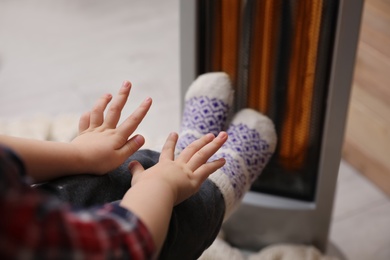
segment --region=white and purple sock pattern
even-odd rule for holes
[[[183,114],[182,124],[180,133],[181,133],[177,146],[181,150],[197,139],[206,134],[211,133],[217,136],[221,130],[225,127],[225,123],[227,119],[230,107],[230,106],[223,101],[216,98],[210,98],[206,96],[201,96],[197,97],[193,97],[185,103],[185,108]]]
[[[231,185],[234,190],[234,199],[237,200],[243,197],[244,193],[245,193],[244,188],[248,185],[248,181],[246,175],[247,170],[243,166],[242,168],[242,163],[240,159],[236,155],[232,155],[232,151],[222,151],[217,154],[219,155],[215,155],[209,160],[211,161],[215,160],[219,158],[224,158],[226,161],[225,165],[219,170],[229,178],[229,185]]]
[[[233,100],[233,90],[228,75],[223,72],[213,72],[201,75],[195,80],[189,88],[186,94],[182,123],[181,124],[180,137],[176,146],[176,152],[179,153],[192,142],[198,139],[205,134],[212,133],[216,136],[225,128],[225,126]]]
[[[276,136],[272,122],[268,118],[253,110],[249,109],[244,109],[238,113],[227,131],[229,137],[227,141],[215,155],[209,160],[213,160],[223,157],[226,161],[225,165],[214,173],[209,177],[220,189],[224,196],[226,208],[225,220],[229,216],[239,203],[252,184],[261,173],[274,152],[276,144]]]
[[[249,173],[249,182],[251,183],[258,177],[270,158],[274,152],[270,152],[270,146],[266,140],[262,139],[260,133],[253,129],[249,129],[247,125],[241,124],[235,125],[230,125],[228,132],[229,138],[226,144],[229,147],[239,154],[242,159],[245,163],[247,169]]]

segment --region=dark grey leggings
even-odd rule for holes
[[[213,182],[206,180],[201,187],[199,192],[180,204],[174,207],[167,237],[163,246],[159,259],[197,259],[207,247],[209,247],[216,237],[222,224],[225,208],[224,200],[220,191]],[[86,174],[61,178],[35,187],[50,192],[60,199],[81,207],[87,207],[106,203],[110,203],[122,199],[127,190],[131,187],[131,175],[127,168],[129,162],[135,160],[139,161],[145,169],[157,164],[160,153],[148,150],[140,150],[130,157],[123,165],[103,176],[89,175]]]

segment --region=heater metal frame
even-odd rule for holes
[[[327,102],[317,182],[314,202],[308,202],[249,191],[245,196],[239,208],[223,226],[228,241],[235,246],[252,250],[258,250],[267,245],[282,242],[312,244],[322,251],[326,250],[332,213],[337,178],[340,161],[353,74],[363,6],[363,0],[340,0],[337,17],[337,21],[331,65],[331,70],[328,91]],[[182,101],[188,87],[196,77],[196,63],[197,59],[196,46],[196,0],[181,0],[180,5],[180,35],[181,93]]]

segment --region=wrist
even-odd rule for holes
[[[90,156],[86,155],[85,154],[78,146],[72,143],[69,143],[69,152],[71,155],[71,159],[69,160],[73,162],[73,163],[70,167],[70,174],[76,174],[93,173],[90,160],[91,162]]]
[[[56,173],[61,176],[58,177],[78,174],[86,173],[88,172],[86,166],[85,159],[83,159],[81,151],[76,147],[70,143],[53,143],[53,146],[57,147],[56,154],[57,152],[57,156],[62,162],[58,164],[58,169]]]
[[[126,198],[126,195],[131,191],[138,194],[143,194],[141,193],[149,194],[149,198],[151,196],[155,198],[157,198],[157,200],[163,200],[165,204],[166,205],[172,207],[172,209],[175,204],[175,203],[177,196],[176,192],[172,188],[170,184],[164,180],[157,178],[149,178],[151,179],[141,180],[132,185],[132,186],[125,195]]]
[[[121,206],[129,210],[139,218],[145,224],[152,236],[158,252],[160,250],[167,234],[169,223],[174,205],[175,197],[173,191],[158,180],[146,180],[138,182],[129,189],[120,203]]]

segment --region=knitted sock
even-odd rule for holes
[[[176,146],[176,152],[179,153],[191,143],[207,133],[213,133],[216,137],[219,132],[226,128],[225,126],[233,100],[233,90],[228,75],[223,72],[214,72],[201,75],[194,81],[188,90],[185,97],[185,104],[179,139]]]
[[[223,157],[226,161],[225,165],[214,173],[209,177],[219,188],[223,194],[226,208],[225,216],[225,220],[228,218],[241,201],[244,195],[250,188],[252,184],[260,174],[275,150],[277,139],[273,124],[270,119],[256,111],[251,109],[243,109],[235,115],[227,131],[229,137],[225,144],[221,148],[210,160]]]

